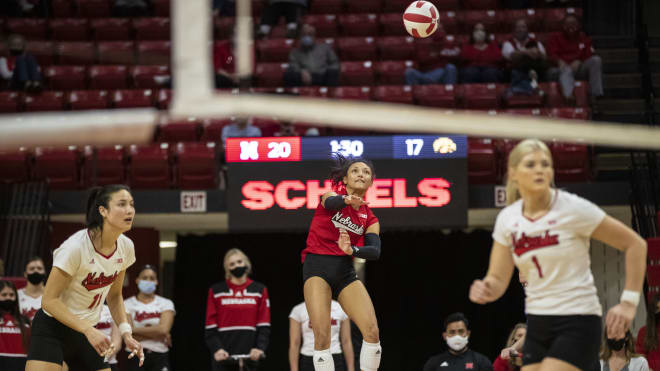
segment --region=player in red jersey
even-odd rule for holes
[[[323,195],[314,215],[309,231],[306,248],[302,251],[304,292],[305,302],[314,333],[314,349],[313,362],[316,371],[334,371],[334,363],[330,349],[331,319],[331,300],[336,297],[349,318],[355,322],[363,335],[363,343],[360,356],[360,368],[365,371],[375,371],[379,367],[381,355],[378,326],[373,304],[365,287],[358,279],[352,263],[353,256],[370,260],[378,260],[380,253],[379,222],[363,199],[368,189],[372,184],[375,174],[373,165],[370,161],[360,158],[346,158],[338,154],[330,175],[335,192],[328,192]]]

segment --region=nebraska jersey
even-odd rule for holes
[[[101,314],[99,321],[95,327],[105,335],[110,338],[112,333],[112,326],[114,322],[110,310],[108,306],[104,304],[102,307]],[[111,358],[107,359],[107,363],[112,364],[117,364],[116,354]]]
[[[328,210],[319,202],[311,223],[306,244],[306,248],[302,251],[301,257],[303,263],[307,254],[332,255],[337,255],[341,256],[346,255],[339,247],[337,242],[339,238],[339,229],[345,229],[348,233],[353,246],[364,246],[364,235],[367,228],[373,224],[378,222],[378,219],[367,205],[363,205],[356,211],[350,204],[338,211]],[[345,191],[337,193],[345,196]]]
[[[302,343],[300,353],[307,356],[313,356],[314,348],[314,337],[312,325],[304,302],[295,306],[290,313],[289,318],[293,319],[301,324],[302,338]],[[330,351],[334,354],[340,354],[342,351],[340,340],[340,333],[341,323],[348,318],[338,301],[332,300],[331,305],[331,340]]]
[[[10,314],[5,312],[0,318],[0,357],[27,357],[27,352],[23,345],[21,331],[18,321]],[[29,325],[27,323],[24,331],[28,331],[26,335],[29,339]]]
[[[26,294],[24,289],[19,289],[18,292],[19,308],[22,314],[28,318],[32,321],[36,313],[41,307],[42,296],[35,298]]]
[[[135,255],[133,242],[123,234],[117,239],[115,251],[107,256],[98,252],[93,245],[88,230],[84,229],[73,234],[53,252],[53,266],[62,270],[72,277],[70,284],[61,295],[61,299],[68,309],[77,317],[94,325],[98,322],[103,304],[111,286],[121,271],[126,269],[135,262]]]
[[[492,239],[503,245],[510,247],[516,265],[527,279],[526,294],[526,312],[535,315],[602,315],[602,311],[590,266],[589,248],[591,235],[606,215],[601,209],[592,203],[576,195],[555,189],[549,212],[533,221],[523,216],[523,202],[519,200],[503,209],[497,217]]]
[[[131,297],[124,302],[126,310],[133,322],[134,328],[140,328],[144,327],[155,326],[160,323],[161,314],[166,311],[171,311],[175,313],[174,305],[172,301],[161,296],[155,295],[154,300],[148,303],[141,302],[136,296]],[[151,339],[146,339],[141,341],[143,348],[154,352],[163,353],[168,352],[169,349],[165,342]]]

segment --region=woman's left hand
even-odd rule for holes
[[[339,232],[339,238],[337,242],[339,247],[342,251],[348,255],[352,255],[353,254],[353,250],[351,246],[350,236],[346,230],[340,227]]]
[[[128,356],[129,360],[137,355],[139,358],[139,366],[142,367],[144,360],[144,354],[142,346],[138,341],[134,339],[130,333],[126,333],[123,337],[124,343],[127,349],[131,352]]]
[[[258,361],[264,354],[265,353],[261,350],[257,348],[252,348],[250,351],[250,359],[254,361]]]
[[[608,338],[621,339],[625,337],[626,332],[630,327],[635,316],[637,307],[632,304],[624,301],[613,307],[608,312],[606,318],[606,325]]]

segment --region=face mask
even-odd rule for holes
[[[247,270],[247,266],[240,266],[238,267],[233,268],[235,269],[230,270],[230,274],[236,278],[240,278],[241,277],[245,274]]]
[[[301,45],[304,47],[308,48],[314,45],[314,37],[310,36],[306,35],[308,36],[302,36],[301,39]]]
[[[453,350],[455,351],[459,351],[465,348],[468,343],[468,337],[464,337],[459,335],[456,335],[452,337],[448,337],[446,340],[447,345]]]
[[[151,294],[155,292],[156,288],[156,282],[143,280],[139,280],[138,283],[138,288],[142,293],[147,294]]]
[[[608,338],[607,340],[607,344],[609,348],[615,351],[618,351],[622,349],[625,343],[626,338],[618,339],[612,339]]]
[[[16,304],[15,300],[0,300],[0,310],[8,311],[12,309]]]
[[[482,42],[485,40],[486,34],[484,31],[478,30],[473,32],[473,38],[475,41],[476,42]]]
[[[23,50],[21,49],[10,49],[10,54],[13,56],[17,56],[22,54],[23,52]]]
[[[39,284],[43,282],[45,278],[45,274],[36,272],[35,272],[27,275],[27,279],[31,284],[35,285]]]

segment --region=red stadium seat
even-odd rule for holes
[[[378,16],[375,14],[347,14],[339,16],[339,23],[341,30],[343,36],[377,36],[379,31]]]
[[[71,91],[68,95],[67,100],[72,110],[106,109],[110,107],[109,95],[107,91],[103,90],[79,90],[75,91]]]
[[[214,32],[216,40],[223,40],[228,39],[231,34],[233,30],[235,25],[235,21],[233,17],[216,17],[214,20]]]
[[[154,79],[155,76],[165,76],[170,75],[170,71],[168,66],[135,66],[130,68],[130,76],[132,77],[133,83],[136,88],[143,89],[155,89],[161,87]]]
[[[456,92],[460,86],[454,85],[417,85],[413,87],[413,95],[415,100],[418,105],[427,106],[446,108],[456,108],[457,106]]]
[[[295,46],[295,39],[267,39],[257,41],[256,48],[261,62],[287,62],[290,52]]]
[[[137,44],[138,64],[149,65],[169,65],[170,63],[171,41],[142,41]]]
[[[94,39],[98,41],[116,41],[132,39],[132,32],[130,26],[130,20],[126,18],[100,18],[90,20],[90,26],[92,33]]]
[[[562,22],[565,17],[569,14],[576,15],[580,20],[582,17],[582,9],[569,7],[569,8],[541,9],[539,11],[540,16],[543,21],[543,27],[546,32],[562,31]]]
[[[499,0],[462,0],[462,4],[465,9],[485,10],[492,9],[499,9]]]
[[[75,17],[76,15],[72,5],[72,0],[51,0],[50,2],[51,4],[52,16],[58,18],[64,18]]]
[[[337,16],[334,14],[324,14],[322,15],[308,15],[304,17],[303,24],[308,24],[314,26],[316,33],[316,37],[320,38],[337,37],[339,34],[339,29],[337,21]]]
[[[179,143],[176,147],[176,152],[178,164],[177,171],[178,187],[181,189],[212,189],[217,188],[218,160],[217,159],[216,145],[213,141],[206,143]]]
[[[565,98],[562,96],[560,85],[554,81],[550,83],[544,83],[540,84],[540,89],[544,91],[547,96],[546,101],[546,107],[564,107],[569,105]],[[575,106],[580,107],[588,107],[589,105],[588,83],[584,81],[576,81],[574,91],[573,93],[575,97]]]
[[[401,85],[405,83],[405,70],[409,68],[415,68],[417,67],[414,61],[409,60],[405,61],[383,61],[375,63],[375,71],[378,77],[379,84],[388,84]]]
[[[483,24],[485,28],[487,33],[494,33],[498,32],[500,23],[499,19],[498,12],[494,10],[473,10],[471,11],[466,11],[462,12],[462,27],[463,33],[470,34],[473,32],[473,28],[475,24],[479,23]]]
[[[660,266],[656,265],[647,265],[647,281],[649,286],[653,286],[655,287],[660,286]],[[659,290],[655,290],[656,292]]]
[[[539,107],[543,106],[544,102],[544,95],[534,93],[530,95],[520,94],[515,94],[511,96],[505,98],[506,105],[510,108],[530,108]]]
[[[468,138],[468,172],[469,184],[494,184],[498,183],[498,170],[497,149],[492,139],[484,138]]]
[[[324,0],[322,1],[311,1],[311,3],[308,10],[309,14],[338,14],[343,12],[344,8],[344,0]]]
[[[374,84],[375,78],[373,64],[371,61],[358,61],[354,62],[342,62],[341,66],[340,85],[351,85],[355,86],[370,85]]]
[[[545,109],[539,108],[521,108],[517,109],[508,109],[500,111],[500,113],[512,115],[533,116],[547,116],[547,113]]]
[[[652,237],[647,239],[647,250],[648,260],[651,265],[660,265],[660,237]]]
[[[61,148],[35,148],[35,160],[34,175],[35,179],[43,180],[47,181],[51,189],[76,189],[80,188],[80,171],[81,157],[80,152],[77,148],[72,146],[65,149]]]
[[[587,181],[590,177],[590,162],[591,156],[586,145],[552,142],[550,148],[553,158],[553,163],[555,176],[555,180],[561,182],[570,182]]]
[[[436,33],[443,31],[447,34],[456,34],[460,33],[459,20],[458,14],[454,11],[439,11],[439,17],[440,25],[442,25],[442,29],[437,30]],[[470,33],[472,32],[470,29]]]
[[[110,65],[106,66],[100,65],[90,66],[89,71],[90,89],[125,89],[129,87],[128,68],[127,66],[114,66]]]
[[[170,89],[163,89],[159,90],[156,98],[156,102],[158,109],[166,109],[168,108],[172,98],[172,93]]]
[[[385,102],[407,104],[413,104],[413,90],[411,86],[395,85],[382,85],[374,87],[373,98],[378,101]]]
[[[379,51],[380,59],[383,60],[402,60],[413,59],[415,56],[415,49],[414,38],[409,36],[408,37],[400,36],[392,36],[390,37],[382,37],[378,38],[376,43]]]
[[[22,182],[30,179],[31,165],[31,154],[25,149],[21,149],[16,151],[0,151],[0,182]]]
[[[15,92],[0,92],[0,113],[10,113],[19,112],[22,108],[22,97],[21,93]]]
[[[368,13],[382,8],[382,0],[362,0],[358,1],[346,1],[346,13]]]
[[[51,89],[60,90],[86,89],[87,85],[86,68],[85,66],[50,66],[44,69],[44,75],[48,82],[48,85]]]
[[[59,91],[45,91],[36,95],[26,95],[24,98],[24,102],[26,111],[58,111],[65,110],[66,104],[64,93]]]
[[[11,34],[19,34],[30,40],[41,40],[46,39],[47,33],[47,25],[45,19],[29,18],[11,18],[6,21],[7,31]]]
[[[171,172],[168,154],[169,152],[167,143],[159,143],[161,144],[145,145],[141,146],[131,145],[129,150],[130,156],[129,177],[129,181],[132,188],[157,189],[168,189],[171,185]]]
[[[100,186],[111,184],[122,184],[126,183],[126,151],[122,146],[118,145],[117,146],[96,148],[86,145],[84,153],[83,182],[85,187]]]
[[[573,119],[586,120],[590,120],[591,116],[591,112],[589,108],[578,107],[574,108],[570,108],[553,108],[549,110],[549,116],[556,118]]]
[[[304,87],[294,87],[288,90],[290,93],[301,96],[313,97],[326,98],[328,97],[329,91],[327,87],[323,86],[306,86]]]
[[[456,63],[456,59],[458,59],[458,55],[463,37],[459,37],[452,35],[443,35],[445,36],[432,37],[421,39],[416,39],[414,43],[415,45],[415,58],[414,58],[423,70],[433,69],[446,64],[447,63]],[[454,56],[442,55],[440,52],[444,49],[455,49],[456,55]]]
[[[202,132],[200,139],[201,142],[221,142],[222,128],[227,125],[232,123],[231,119],[223,119],[221,120],[207,120],[203,123]]]
[[[110,64],[131,65],[135,63],[135,44],[131,41],[104,41],[97,44],[98,54],[98,60],[100,64]]]
[[[107,0],[74,0],[77,2],[77,6],[80,13],[83,17],[92,18],[111,17],[111,3]]]
[[[336,39],[336,42],[340,61],[363,60],[373,60],[377,58],[377,51],[375,39],[372,37],[349,37],[345,38]]]
[[[60,64],[72,64],[70,65],[78,64],[89,65],[94,63],[95,57],[94,45],[90,42],[61,42],[56,45],[56,53]]]
[[[171,143],[180,141],[193,142],[197,141],[201,133],[201,121],[195,118],[190,118],[186,120],[173,121],[159,127],[158,141]]]
[[[54,19],[50,20],[51,39],[63,41],[86,41],[89,37],[89,24],[87,19],[68,18],[64,19]]]
[[[331,94],[332,98],[340,99],[353,100],[371,100],[372,90],[370,86],[361,86],[363,87],[355,86],[343,86],[334,88]]]
[[[170,0],[153,0],[151,1],[154,11],[154,15],[158,17],[169,17],[170,15]]]
[[[37,60],[40,66],[42,67],[54,64],[55,60],[54,46],[52,42],[48,41],[29,41],[26,46],[26,51],[34,56]]]
[[[255,73],[255,77],[259,86],[270,87],[281,86],[283,83],[283,76],[284,72],[288,67],[288,63],[260,63],[256,65]]]
[[[527,22],[528,30],[533,32],[542,30],[542,26],[540,13],[533,9],[520,9],[518,10],[512,10],[500,11],[501,30],[506,33],[512,33],[515,26],[515,22],[519,19],[525,19]]]
[[[380,34],[384,36],[407,36],[409,35],[402,23],[402,13],[385,13],[379,15]]]
[[[154,91],[150,89],[145,89],[143,90],[116,90],[112,95],[112,101],[115,108],[127,108],[146,107],[150,107],[154,105],[155,96],[154,95]]]
[[[162,17],[153,17],[149,18],[137,18],[132,21],[135,32],[136,40],[170,40],[170,19]]]
[[[491,84],[463,84],[463,107],[467,109],[486,110],[493,109],[497,109],[499,105],[498,87],[497,84],[489,83]]]

